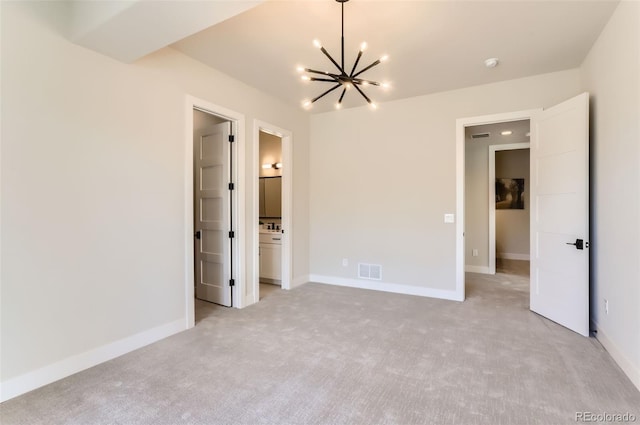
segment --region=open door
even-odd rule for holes
[[[531,224],[531,276],[530,309],[535,312],[584,336],[589,336],[589,158],[588,141],[589,94],[583,94],[534,115],[531,121],[531,191],[530,198],[532,203]]]
[[[227,122],[211,126],[194,134],[195,172],[195,264],[196,298],[226,306],[232,306],[231,285],[231,239],[230,170],[230,150],[229,145],[231,130],[231,122]]]

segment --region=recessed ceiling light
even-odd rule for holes
[[[485,66],[488,68],[492,68],[496,67],[499,63],[499,62],[498,58],[489,58],[484,61]]]
[[[512,133],[512,131],[510,130],[505,130],[507,131],[503,131],[502,130],[501,135],[505,136],[513,134]]]

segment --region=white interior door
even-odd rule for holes
[[[530,309],[584,336],[589,335],[589,172],[588,129],[589,97],[587,92],[537,114],[531,119],[531,200],[532,204],[531,225],[531,278]]]
[[[195,228],[196,232],[195,249],[196,298],[230,307],[232,302],[230,281],[231,277],[230,222],[230,194],[229,190],[230,176],[230,155],[229,148],[230,122],[225,122],[207,128],[194,134],[195,168]]]

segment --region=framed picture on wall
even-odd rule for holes
[[[524,202],[525,180],[524,178],[496,178],[495,187],[496,205],[496,209],[524,209]]]

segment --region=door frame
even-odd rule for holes
[[[496,272],[496,224],[495,219],[496,215],[495,200],[495,155],[497,151],[503,151],[525,149],[530,149],[530,142],[522,142],[520,143],[494,145],[489,145],[489,168],[488,172],[489,178],[489,194],[488,201],[489,223],[488,231],[489,245],[489,261],[488,274],[494,275]]]
[[[456,292],[455,299],[459,301],[464,301],[465,297],[465,250],[464,225],[465,205],[464,201],[465,197],[465,128],[473,126],[491,124],[529,119],[542,110],[541,108],[473,117],[462,118],[456,119],[456,213],[457,217],[456,226]]]
[[[184,133],[184,165],[185,169],[184,180],[184,257],[185,317],[187,330],[195,325],[194,261],[193,184],[193,110],[197,109],[230,121],[234,132],[235,140],[229,148],[233,151],[232,170],[232,179],[235,185],[231,195],[231,202],[235,205],[232,216],[235,234],[239,235],[232,249],[232,254],[234,259],[231,274],[236,282],[232,289],[232,307],[241,308],[246,306],[244,266],[246,262],[245,240],[242,236],[246,234],[245,194],[246,190],[244,178],[245,174],[245,119],[244,115],[196,97],[187,95],[185,100]]]
[[[292,243],[294,232],[292,224],[292,179],[293,173],[292,132],[261,120],[254,119],[253,126],[253,139],[252,160],[249,174],[250,184],[252,188],[252,197],[254,204],[249,213],[249,244],[253,247],[251,257],[252,273],[250,282],[252,298],[252,302],[259,302],[259,220],[258,183],[260,166],[259,145],[259,135],[261,131],[281,138],[282,156],[282,227],[284,231],[282,242],[282,256],[281,265],[282,269],[281,288],[287,290],[291,289],[292,269]]]

